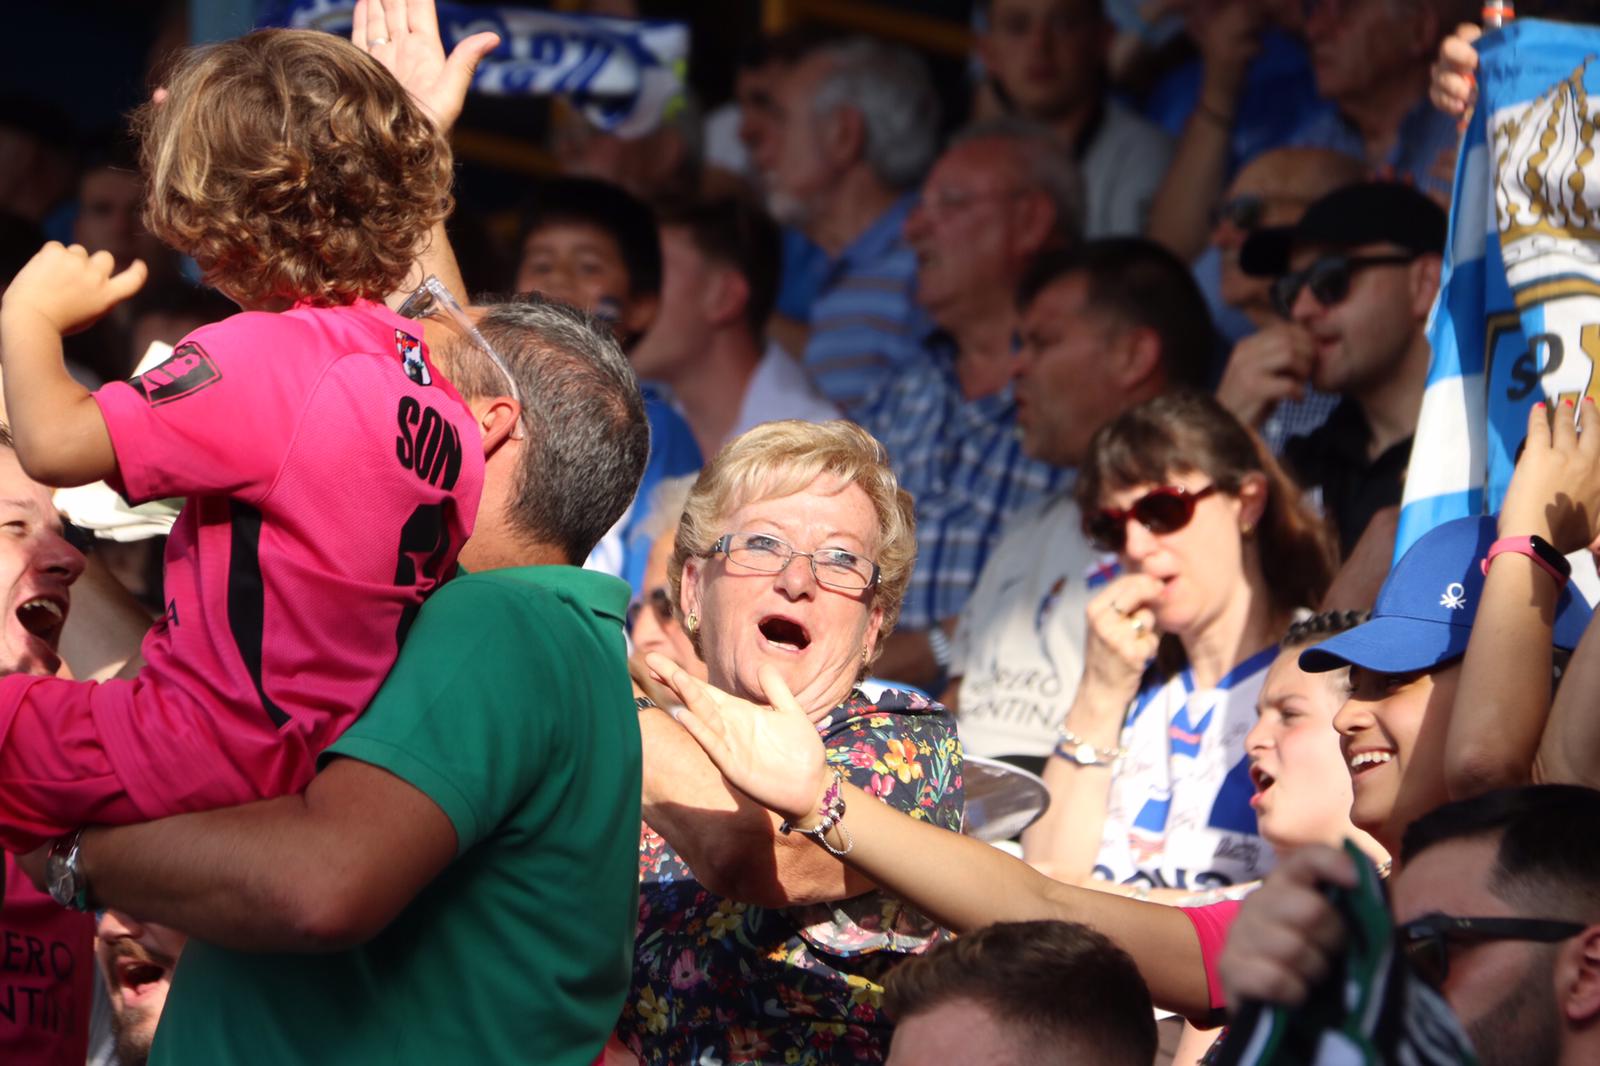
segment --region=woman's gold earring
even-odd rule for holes
[[[690,612],[686,615],[684,623],[685,628],[689,633],[693,633],[698,628],[698,616],[694,612]]]
[[[1250,536],[1254,529],[1254,525],[1250,523],[1245,523],[1241,528],[1241,533],[1245,536]]]

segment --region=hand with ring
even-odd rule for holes
[[[1090,600],[1086,610],[1088,624],[1082,685],[1085,693],[1108,706],[1124,706],[1137,694],[1140,678],[1160,642],[1151,605],[1160,594],[1163,585],[1158,579],[1142,574],[1125,574],[1115,579]]]

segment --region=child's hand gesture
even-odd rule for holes
[[[53,241],[46,244],[20,271],[5,290],[3,305],[6,312],[31,311],[45,320],[60,334],[67,335],[88,328],[119,303],[135,294],[146,281],[147,267],[138,259],[121,272],[114,273],[114,258],[110,252],[102,251],[90,255],[82,245],[65,246]]]
[[[358,0],[353,14],[352,42],[381,62],[429,114],[443,133],[450,130],[459,116],[478,62],[499,44],[499,35],[484,31],[463,39],[447,57],[444,52],[433,0]]]

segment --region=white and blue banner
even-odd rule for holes
[[[629,138],[649,133],[682,102],[690,40],[686,23],[648,20],[641,21],[513,7],[481,7],[439,2],[438,20],[446,51],[471,34],[492,30],[502,41],[479,65],[472,89],[492,95],[562,95],[572,100],[595,127]],[[269,0],[262,7],[257,24],[322,30],[348,37],[355,0]]]
[[[1432,360],[1407,478],[1395,558],[1431,527],[1455,517],[1495,512],[1506,492],[1532,403],[1600,395],[1595,369],[1600,359],[1600,71],[1600,28],[1529,19],[1485,36],[1479,43],[1478,104],[1466,131],[1458,160],[1440,294],[1429,325]]]

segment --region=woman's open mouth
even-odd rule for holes
[[[26,601],[16,609],[15,616],[24,630],[55,648],[66,618],[66,603],[53,597],[39,596]]]
[[[763,618],[758,624],[758,629],[767,644],[779,650],[793,652],[802,652],[811,644],[811,638],[805,626],[792,619],[775,615]]]

